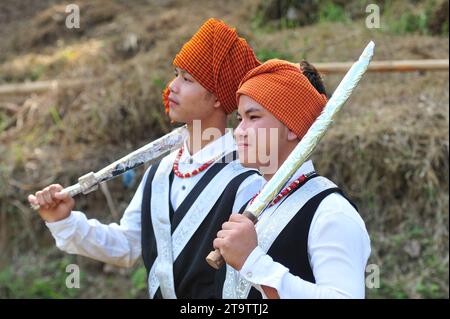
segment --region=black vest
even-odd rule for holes
[[[297,213],[290,221],[275,240],[269,249],[267,254],[272,257],[275,262],[278,262],[288,268],[292,274],[314,284],[315,280],[308,256],[308,237],[311,224],[315,213],[318,207],[324,198],[333,193],[338,193],[348,200],[357,211],[356,205],[350,201],[341,189],[337,188],[331,188],[321,192],[309,200]],[[263,298],[261,294],[256,288],[252,287],[248,296],[249,299],[258,299]],[[295,247],[295,254],[292,254],[292,247]],[[247,205],[244,206],[239,213],[242,213]],[[300,188],[291,193],[287,197],[300,189]]]
[[[233,178],[208,214],[175,261],[173,267],[175,291],[178,298],[221,298],[226,268],[217,271],[207,264],[205,258],[213,248],[212,244],[223,223],[228,220],[232,210],[238,188],[243,181],[252,174],[256,174],[256,171],[246,171]],[[141,239],[143,260],[148,274],[157,256],[157,248],[151,218],[151,210],[150,205],[152,180],[159,165],[159,162],[151,167],[146,181],[143,195],[141,223],[142,235]],[[176,211],[170,206],[171,228],[173,232],[184,216],[206,186],[227,164],[220,160],[208,169]],[[163,298],[159,288],[156,293],[154,298]],[[170,176],[170,189],[173,181],[173,171]]]

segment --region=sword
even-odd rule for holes
[[[311,154],[333,121],[334,118],[343,105],[347,100],[367,69],[373,54],[375,45],[372,40],[366,47],[361,55],[346,74],[319,116],[312,125],[302,139],[270,180],[265,185],[261,191],[247,208],[243,215],[256,223],[259,216],[280,191],[286,183]],[[217,249],[209,254],[206,258],[209,265],[216,269],[221,268],[225,262],[219,250]]]
[[[65,188],[60,192],[67,193],[72,197],[73,197],[80,193],[87,194],[97,189],[99,184],[110,180],[128,171],[148,162],[153,162],[175,149],[181,147],[189,134],[186,125],[178,128],[158,139],[134,151],[120,159],[110,164],[97,172],[91,172],[84,175],[79,178],[77,183],[71,186]],[[41,207],[38,205],[30,205],[33,209],[37,210]]]

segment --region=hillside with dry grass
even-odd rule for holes
[[[297,61],[304,59],[314,62],[353,61],[371,39],[377,44],[374,60],[432,59],[449,59],[448,14],[440,17],[448,1],[379,1],[382,8],[382,29],[366,29],[364,7],[361,1],[337,1],[319,5],[314,1],[304,1],[312,6],[287,19],[287,7],[269,7],[274,1],[247,0],[209,1],[154,0],[150,1],[76,1],[80,8],[81,29],[64,28],[67,2],[54,0],[36,1],[27,0],[17,1],[7,0],[0,3],[0,85],[51,80],[87,81],[75,87],[36,93],[0,95],[0,297],[45,297],[54,298],[75,297],[146,298],[145,271],[141,264],[126,270],[110,267],[82,257],[66,255],[55,248],[53,239],[38,215],[27,206],[26,195],[52,183],[71,185],[83,174],[94,171],[171,130],[172,126],[164,114],[160,92],[173,75],[171,63],[175,54],[208,17],[217,17],[235,27],[250,43],[261,60],[277,57]],[[312,157],[318,172],[340,185],[356,202],[371,237],[372,253],[369,263],[378,265],[380,270],[380,288],[367,290],[368,298],[449,298],[449,272],[448,225],[449,205],[449,76],[447,72],[412,72],[408,73],[367,73]],[[134,185],[125,185],[120,177],[107,184],[113,199],[111,210],[102,191],[77,197],[77,209],[105,223],[118,222],[145,169],[139,167]],[[76,262],[82,270],[81,289],[65,289],[65,266]],[[324,75],[327,89],[330,95],[342,78],[340,74]]]

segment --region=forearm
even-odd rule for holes
[[[258,246],[248,258],[240,272],[245,278],[253,284],[262,294],[264,298],[319,299],[352,298],[362,298],[365,296],[359,294],[357,290],[352,290],[348,287],[340,286],[332,281],[332,277],[326,284],[326,278],[319,278],[318,283],[313,283],[306,281],[291,273],[286,267],[279,263],[274,261],[270,256],[265,254]],[[360,280],[358,279],[348,278],[348,280]]]
[[[140,235],[139,228],[133,226],[133,228],[113,223],[108,225],[102,224],[98,221],[94,219],[88,220],[84,214],[74,210],[67,219],[54,223],[46,223],[56,241],[56,246],[60,249],[68,253],[81,255],[110,264],[125,267],[131,267],[139,257],[141,251],[140,242]]]

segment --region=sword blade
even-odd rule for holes
[[[154,162],[170,152],[181,147],[189,134],[186,125],[178,128],[158,139],[136,150],[116,161],[112,163],[95,173],[91,172],[79,178],[77,183],[65,188],[61,192],[67,193],[72,197],[73,197],[81,193],[86,194],[97,189],[99,184],[110,180],[120,175],[145,163]],[[37,205],[32,205],[33,209],[37,210],[41,207]]]

